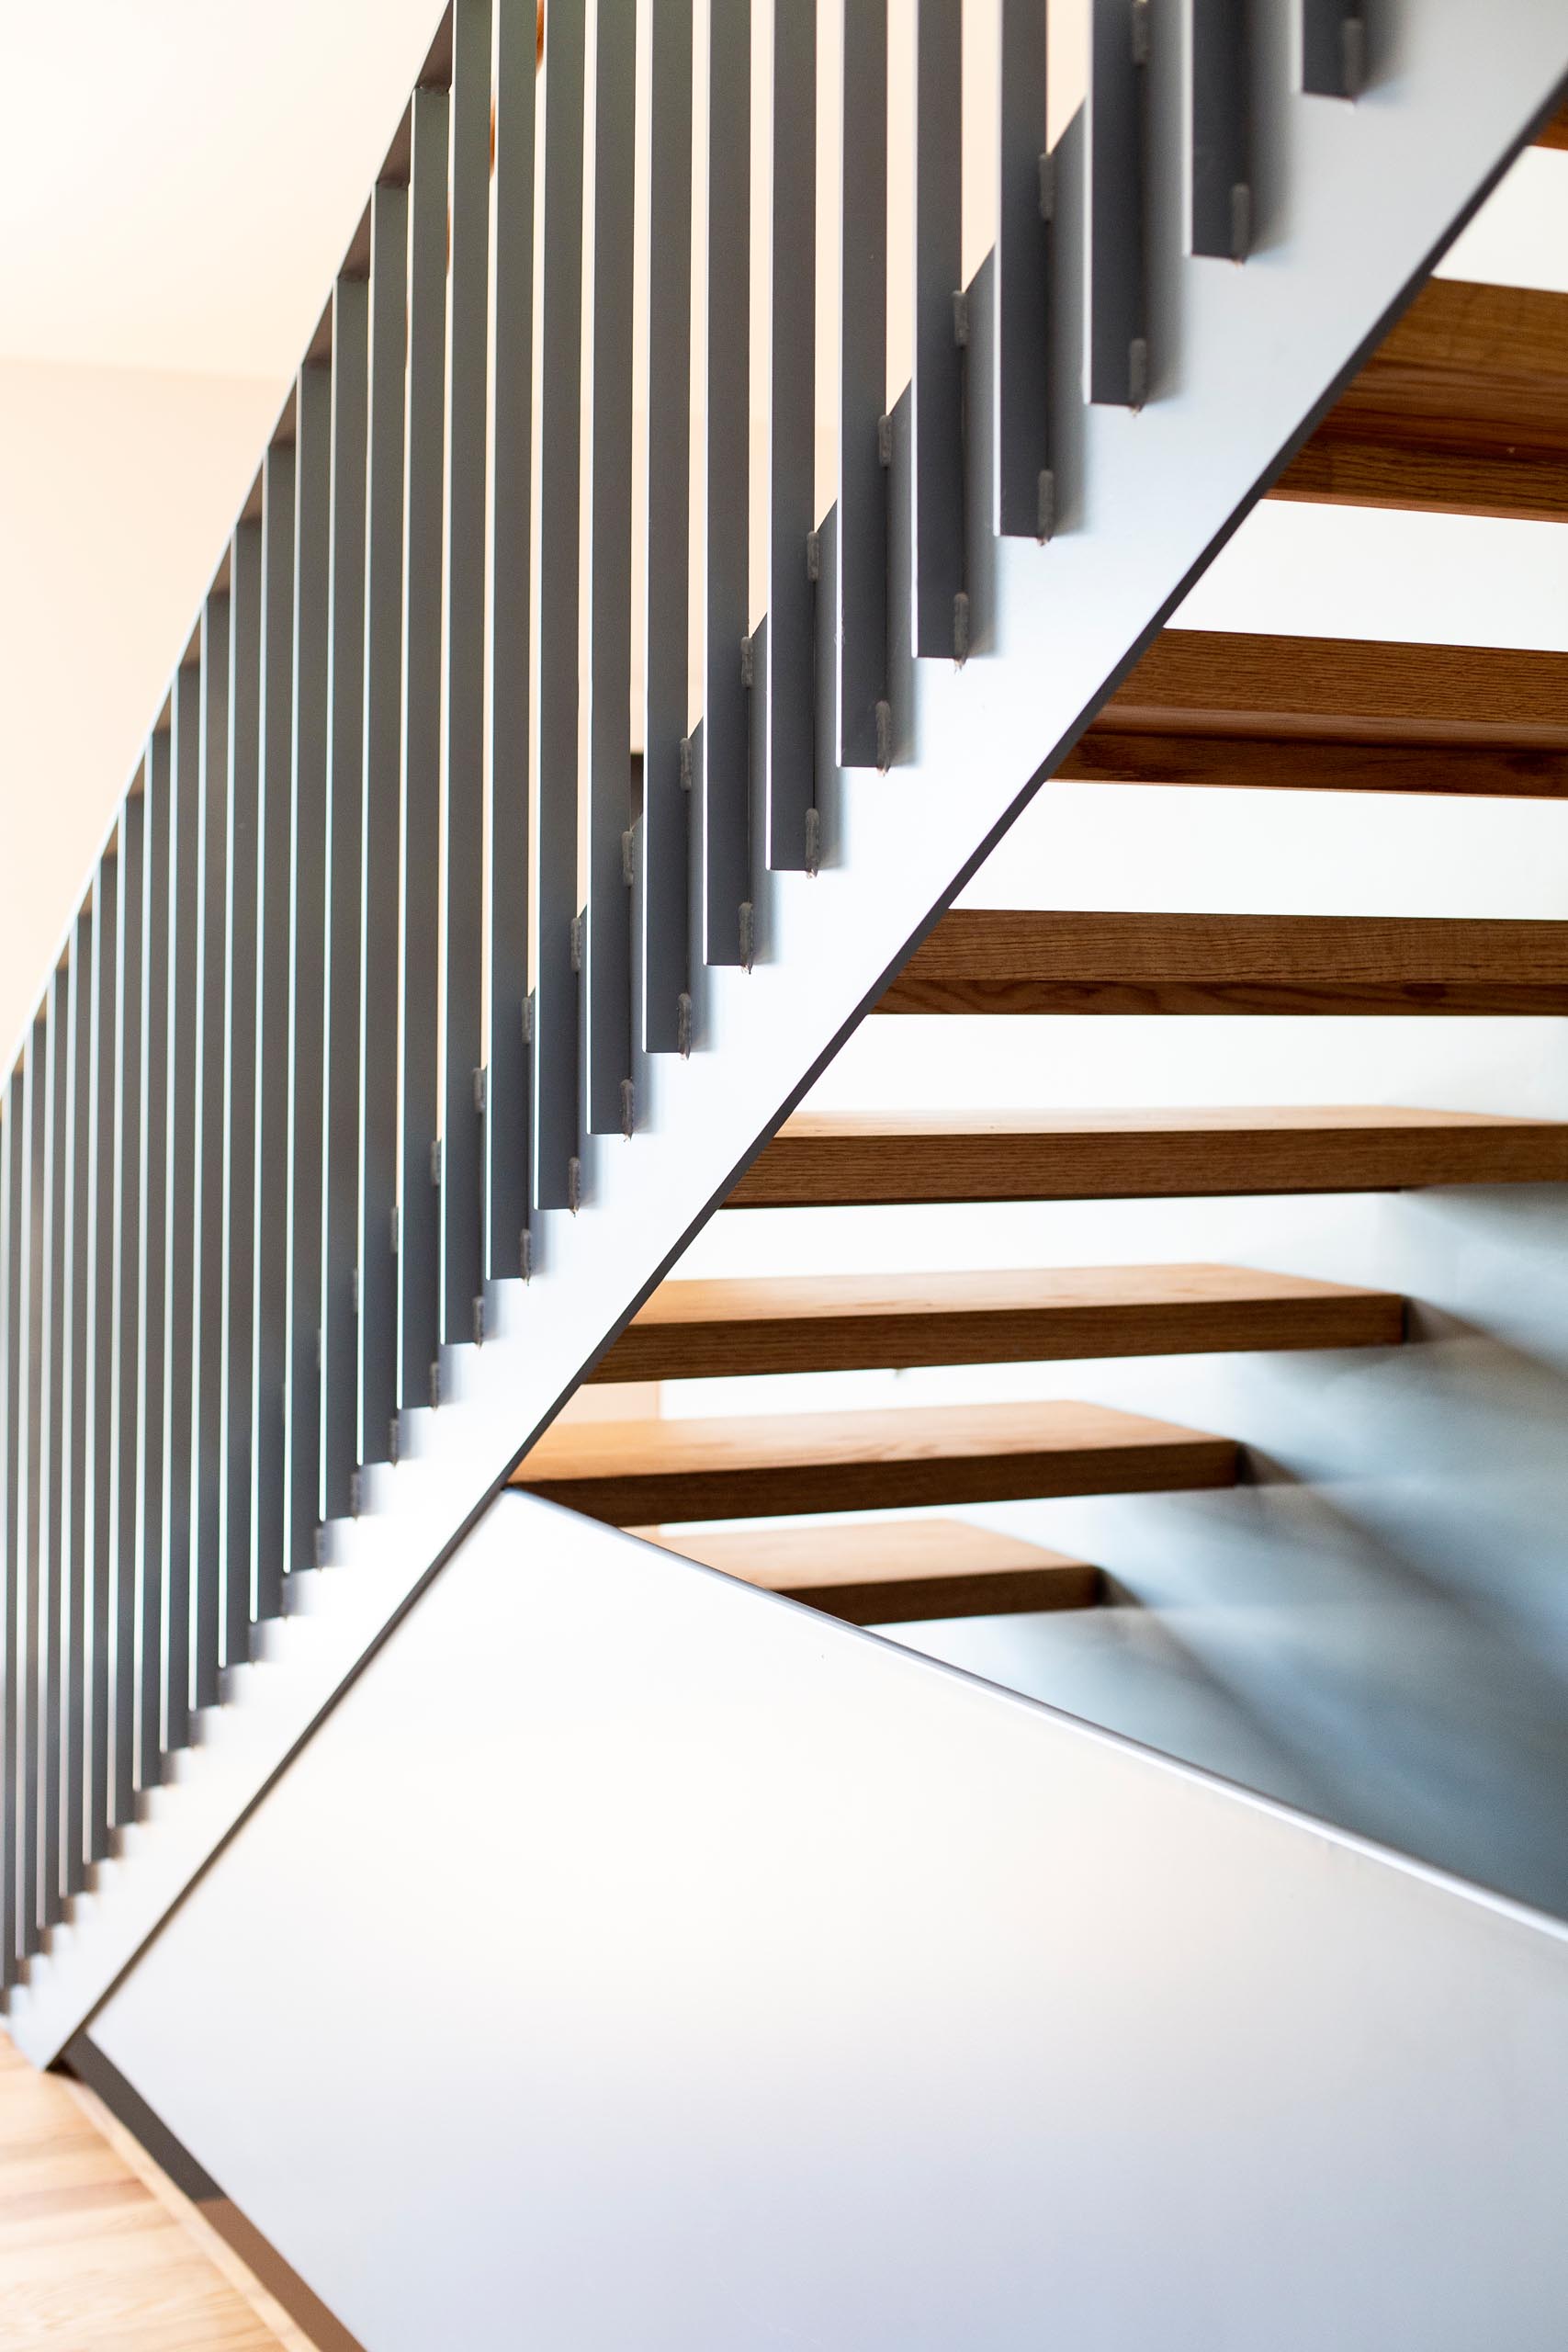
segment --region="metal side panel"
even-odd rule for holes
[[[257,519],[240,525],[231,553],[229,735],[230,793],[226,863],[226,947],[223,1007],[225,1035],[222,1241],[224,1361],[220,1371],[221,1531],[221,1657],[227,1667],[248,1658],[253,1561],[255,1159],[257,1131],[256,1010],[260,958],[261,735],[263,625],[263,526]]]
[[[222,1523],[227,1433],[222,1404],[227,1348],[225,1273],[226,1047],[231,777],[231,595],[209,598],[202,618],[200,808],[200,936],[197,1006],[197,1138],[196,1160],[198,1205],[195,1225],[193,1490],[189,1631],[190,1704],[198,1708],[217,1703],[222,1648],[224,1566]],[[230,548],[231,578],[239,564],[237,542]]]
[[[88,1599],[92,1563],[90,1479],[98,1440],[93,1390],[95,1197],[93,1148],[92,1044],[99,928],[94,909],[85,906],[75,917],[71,942],[72,995],[68,1057],[64,1312],[67,1317],[62,1462],[63,1498],[61,1554],[64,1573],[62,1661],[62,1802],[59,1892],[62,1899],[80,1892],[86,1883],[87,1841],[86,1785],[92,1615]]]
[[[167,941],[164,963],[167,1105],[164,1125],[163,1395],[163,1747],[164,1751],[190,1745],[191,1609],[193,1521],[192,1452],[197,1349],[197,1231],[201,1209],[198,992],[202,909],[200,875],[203,684],[199,659],[181,667],[171,692]]]
[[[509,1468],[824,1062],[1138,655],[1236,519],[1331,402],[1450,234],[1487,191],[1568,78],[1568,20],[1546,0],[1495,0],[1487,41],[1476,42],[1468,0],[1423,0],[1392,25],[1376,79],[1354,107],[1302,96],[1292,31],[1283,16],[1256,19],[1254,147],[1275,174],[1267,225],[1244,269],[1187,257],[1180,181],[1190,96],[1180,43],[1155,39],[1148,68],[1154,207],[1149,279],[1160,360],[1145,409],[1081,408],[1059,444],[1063,526],[1048,546],[974,532],[969,592],[978,615],[966,666],[895,659],[891,679],[895,739],[908,750],[893,778],[842,769],[819,777],[824,855],[818,876],[758,871],[758,935],[770,948],[752,971],[694,972],[694,1053],[639,1057],[637,1136],[584,1140],[582,1214],[535,1217],[532,1283],[494,1283],[487,1293],[485,1346],[446,1353],[441,1411],[405,1414],[400,1462],[365,1472],[360,1518],[331,1531],[339,1573],[300,1579],[298,1613],[268,1630],[268,1663],[250,1670],[155,1810],[54,1933],[13,2015],[17,2041],[33,2057],[56,2052],[463,1532]],[[969,349],[972,415],[988,414],[990,338],[977,334]],[[968,514],[988,514],[989,481],[972,483]],[[1072,298],[1078,270],[1059,252],[1062,300]],[[1079,207],[1072,189],[1057,191],[1059,221]],[[990,435],[974,435],[969,461],[978,468]]]
[[[732,967],[748,963],[740,908],[753,899],[750,825],[750,719],[743,663],[749,628],[749,495],[751,87],[751,0],[731,0],[728,7],[709,10],[707,120],[705,502],[702,674],[702,891],[696,919],[701,958],[710,967]]]
[[[116,1069],[114,1200],[113,1537],[108,1819],[120,1826],[133,1819],[136,1798],[137,1650],[141,1322],[141,1238],[145,1067],[142,1050],[145,828],[147,802],[144,789],[134,792],[122,812],[118,842],[118,964],[113,1053]]]
[[[101,1860],[109,1849],[114,1590],[116,1564],[115,1492],[118,1443],[116,1418],[116,1320],[118,1277],[117,1233],[117,1014],[119,993],[119,871],[123,849],[118,844],[98,862],[95,880],[94,998],[90,1038],[90,1122],[88,1219],[90,1373],[85,1391],[92,1435],[87,1450],[88,1604],[85,1851],[88,1863]]]
[[[63,1905],[61,1879],[65,1683],[64,1660],[69,1579],[68,1405],[70,1335],[70,1059],[74,969],[64,962],[52,973],[48,992],[48,1046],[43,1202],[41,1359],[42,1442],[39,1548],[40,1659],[38,1771],[40,1792],[39,1919],[46,1928],[61,1917]]]
[[[528,1498],[496,1506],[89,2025],[90,2039],[369,2352],[726,2352],[765,2341],[836,2352],[1033,2352],[1043,2343],[1102,2352],[1547,2352],[1568,2302],[1561,2191],[1568,2144],[1568,1931],[1102,1734]],[[279,2000],[276,1952],[310,1948],[309,1985]],[[411,1887],[442,1933],[409,1933]]]

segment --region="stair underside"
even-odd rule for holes
[[[777,1207],[915,1202],[1186,1197],[1253,1193],[1377,1191],[1426,1186],[1568,1182],[1568,1124],[1465,1113],[1352,1106],[1344,1108],[1212,1109],[1013,1113],[802,1114],[786,1122],[739,1182],[727,1204],[733,1207]]]
[[[1568,1015],[1568,924],[1553,922],[960,910],[946,915],[879,1002],[877,1012],[905,1014],[1257,1014]]]
[[[1568,517],[1568,294],[1540,289],[1431,279],[1274,487],[1277,497],[1544,520]]]
[[[557,1424],[538,1440],[512,1482],[594,1518],[623,1526],[660,1521],[923,1507],[1069,1495],[1200,1489],[1235,1485],[1238,1450],[1232,1441],[1096,1406],[1044,1403],[827,1414]]]
[[[889,1276],[666,1282],[596,1367],[594,1380],[613,1382],[1213,1351],[1394,1345],[1404,1337],[1404,1304],[1398,1295],[1223,1265],[1175,1265]]]
[[[1092,1608],[1104,1599],[1102,1571],[1078,1559],[962,1521],[927,1520],[719,1531],[633,1527],[627,1532],[742,1580],[855,1624]]]
[[[1568,653],[1168,628],[1158,637],[1056,772],[1063,780],[1280,788],[1348,789],[1534,797],[1568,794]]]

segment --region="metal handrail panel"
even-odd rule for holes
[[[399,1166],[397,1012],[399,990],[400,813],[402,710],[403,492],[408,309],[409,190],[406,185],[382,180],[372,194],[370,226],[363,815],[360,935],[357,1294],[357,1459],[361,1464],[390,1459],[397,1399],[398,1263],[395,1243]]]
[[[94,882],[95,934],[94,979],[90,1040],[90,1114],[87,1279],[90,1288],[90,1372],[83,1388],[91,1427],[86,1456],[89,1567],[85,1834],[85,1860],[96,1863],[109,1851],[115,1535],[115,1475],[119,1452],[116,1416],[116,1321],[118,1278],[117,1245],[117,1020],[119,989],[119,857],[118,850],[100,858]]]
[[[71,992],[67,1077],[63,1321],[66,1327],[62,1442],[62,1521],[59,1551],[63,1567],[61,1849],[57,1885],[63,1900],[80,1892],[86,1883],[87,1838],[86,1797],[91,1620],[89,1588],[92,1566],[90,1500],[91,1463],[97,1437],[94,1409],[94,1195],[92,1041],[99,940],[96,910],[90,902],[80,910],[73,927],[70,956]]]
[[[68,962],[54,968],[48,991],[48,1043],[44,1192],[39,1566],[39,1925],[46,1929],[62,1917],[62,1802],[64,1781],[65,1651],[69,1576],[69,1370],[71,1329],[71,1054],[73,973]]]
[[[768,223],[770,358],[767,511],[767,652],[764,694],[762,801],[765,860],[772,870],[808,870],[816,862],[809,827],[816,806],[815,718],[815,571],[810,541],[815,519],[817,288],[817,0],[774,0],[772,62],[771,218]]]
[[[631,903],[627,865],[633,814],[630,735],[634,172],[627,167],[635,148],[637,28],[635,0],[596,0],[592,75],[593,167],[588,531],[584,602],[588,640],[586,749],[587,837],[584,935],[584,1117],[590,1134],[616,1134],[630,1124],[626,1090],[631,1086]]]
[[[196,1391],[195,1356],[198,1342],[197,1261],[199,1204],[199,988],[202,910],[200,865],[203,728],[200,659],[181,666],[171,696],[170,888],[167,973],[167,1134],[164,1199],[164,1461],[163,1744],[165,1750],[189,1745],[193,1523],[193,1424]]]
[[[708,31],[705,503],[700,935],[702,958],[708,966],[737,967],[750,961],[743,910],[752,903],[750,822],[750,719],[745,675],[749,630],[751,19],[750,0],[710,7]]]
[[[367,279],[344,276],[334,288],[329,587],[323,975],[323,1092],[321,1175],[320,1513],[323,1521],[346,1518],[353,1510],[358,1459],[356,1283],[362,1039],[360,913],[363,868],[369,289]],[[371,1050],[384,1055],[387,1040],[378,1035]]]
[[[888,478],[884,421],[886,409],[887,135],[887,0],[841,0],[842,91],[840,127],[840,356],[838,427],[835,763],[841,768],[885,768],[888,763]]]
[[[1084,397],[1091,403],[1142,409],[1147,393],[1149,364],[1146,271],[1147,225],[1145,220],[1146,59],[1149,22],[1146,0],[1091,0],[1087,102],[1088,181]]]
[[[1046,539],[1052,533],[1055,503],[1049,448],[1050,160],[1046,152],[1046,45],[1044,12],[1035,0],[1001,0],[998,87],[998,232],[995,261],[994,428],[996,446],[992,527],[998,535]]]
[[[7,1992],[19,1979],[18,1892],[20,1810],[19,1736],[20,1720],[24,1485],[19,1451],[26,1420],[20,1406],[23,1368],[23,1176],[26,1116],[24,1071],[19,1065],[6,1080],[0,1131],[0,1769],[5,1781],[0,1802],[0,1991]]]
[[[168,1076],[170,910],[173,852],[170,731],[153,735],[144,776],[141,1051],[140,1296],[139,1426],[136,1641],[136,1785],[142,1791],[162,1780],[164,1624],[166,1363],[168,1147],[171,1095]]]
[[[482,1132],[485,1276],[492,1282],[523,1272],[528,1216],[530,1084],[525,1022],[528,989],[530,738],[532,720],[532,600],[535,232],[536,72],[535,8],[526,0],[497,0],[494,14],[495,152],[491,185],[489,361],[489,481],[485,769],[489,994]]]
[[[491,0],[452,0],[453,51],[448,167],[449,276],[446,312],[442,779],[443,853],[443,959],[441,1068],[440,1340],[451,1343],[472,1340],[482,1277],[480,1113],[484,967],[484,823],[489,257],[492,38]]]
[[[961,657],[964,646],[958,601],[964,589],[963,424],[964,371],[957,310],[962,280],[962,119],[963,52],[961,0],[914,0],[913,360],[910,390],[912,574],[910,635],[916,656]]]
[[[47,1007],[35,1016],[27,1051],[23,1197],[23,1355],[21,1397],[25,1430],[17,1453],[23,1478],[21,1605],[23,1622],[18,1634],[19,1721],[15,1791],[21,1812],[19,1847],[18,1952],[25,1958],[41,1948],[40,1821],[44,1645],[40,1619],[44,1604],[44,1570],[39,1547],[47,1526],[41,1509],[47,1402],[45,1344],[46,1223],[50,1028]]]
[[[405,420],[400,850],[399,1288],[398,1408],[428,1405],[438,1343],[439,1225],[438,1095],[440,929],[440,815],[442,720],[443,510],[449,96],[446,89],[421,86],[412,98],[409,256],[408,377]]]
[[[227,1153],[226,1018],[231,801],[231,593],[210,597],[202,616],[199,812],[199,935],[197,996],[197,1147],[194,1163],[197,1202],[194,1223],[196,1277],[193,1347],[192,1501],[189,1699],[195,1708],[217,1704],[222,1650],[222,1523],[225,1473],[224,1372],[228,1348],[225,1322],[225,1164]]]
[[[256,519],[240,524],[231,556],[229,687],[229,796],[225,922],[222,1216],[223,1358],[220,1405],[221,1500],[220,1542],[222,1577],[220,1660],[228,1668],[248,1661],[252,1597],[253,1545],[255,1159],[257,1130],[257,990],[261,932],[260,870],[263,606],[263,525]]]
[[[110,1826],[123,1826],[134,1817],[137,1784],[137,1655],[140,1508],[141,1309],[141,1271],[145,1063],[142,1046],[146,785],[150,749],[120,818],[117,854],[118,958],[114,1039],[115,1086],[113,1401],[113,1573],[110,1609],[110,1712],[108,1816]]]

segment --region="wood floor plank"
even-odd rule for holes
[[[1273,488],[1276,497],[1553,521],[1568,518],[1568,293],[1432,278]]]
[[[1064,1495],[1180,1490],[1231,1486],[1237,1476],[1237,1448],[1228,1440],[1091,1405],[1043,1404],[558,1425],[545,1433],[514,1475],[513,1483],[612,1524],[951,1505]]]
[[[1404,1302],[1397,1294],[1224,1265],[1175,1265],[967,1272],[666,1282],[600,1362],[594,1380],[615,1382],[1201,1352],[1396,1345],[1404,1336]]]
[[[644,1540],[848,1623],[863,1625],[980,1615],[1080,1610],[1096,1606],[1104,1599],[1102,1571],[1087,1562],[964,1521],[931,1519],[716,1531],[637,1526],[627,1531]]]
[[[889,1014],[1568,1015],[1568,923],[1549,922],[959,909],[946,914],[875,1007]]]
[[[1406,1107],[1287,1107],[1016,1113],[801,1114],[785,1122],[728,1196],[734,1207],[1325,1193],[1568,1181],[1568,1123]]]

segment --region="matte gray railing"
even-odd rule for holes
[[[637,1128],[641,1057],[701,1052],[700,967],[750,964],[761,878],[818,868],[823,768],[889,768],[900,745],[889,646],[960,662],[970,650],[975,436],[994,449],[994,503],[977,527],[1045,540],[1059,512],[1047,372],[1053,286],[1083,284],[1084,397],[1134,407],[1150,387],[1145,255],[1148,24],[1166,0],[1092,0],[1084,229],[1053,222],[1042,0],[1002,0],[998,254],[983,308],[961,296],[961,0],[906,0],[914,46],[911,386],[887,411],[888,0],[838,0],[842,57],[836,498],[824,518],[815,503],[818,6],[774,0],[768,73],[770,381],[750,384],[752,78],[750,0],[715,0],[708,25],[706,131],[694,113],[693,0],[549,0],[537,72],[535,0],[453,0],[4,1095],[0,1143],[5,1746],[0,1989],[9,1988],[253,1648],[329,1524],[359,1510],[365,1473],[396,1459],[402,1416],[440,1401],[441,1350],[483,1342],[486,1285],[528,1275],[535,1213],[592,1207],[586,1139]],[[1192,0],[1186,114],[1192,251],[1242,260],[1249,239],[1247,12],[1231,0]],[[1290,87],[1352,96],[1364,70],[1359,8],[1308,1]],[[634,400],[646,406],[645,574],[633,580]],[[703,279],[691,276],[694,140],[707,142]],[[752,528],[765,531],[766,617],[749,608]],[[694,545],[688,441],[700,413],[701,546]],[[688,619],[697,600],[701,708],[688,704]],[[750,455],[752,410],[766,412],[764,481]],[[693,325],[706,318],[705,376],[694,384]],[[640,726],[629,717],[636,646],[644,674]]]

